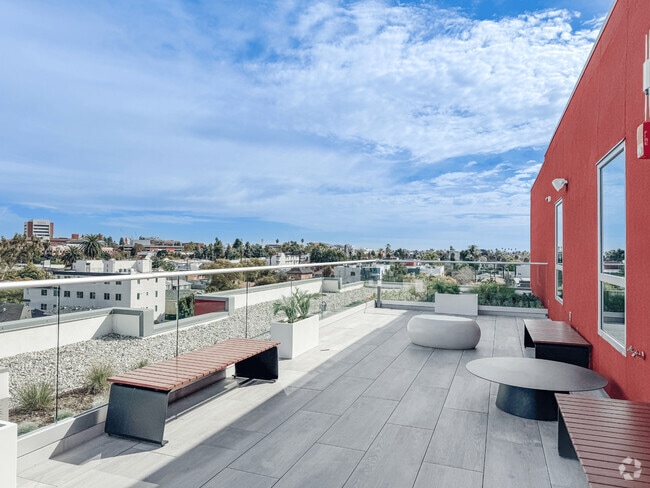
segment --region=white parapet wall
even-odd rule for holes
[[[124,335],[139,336],[142,322],[146,320],[153,321],[153,314],[151,310],[143,310],[116,308],[63,314],[57,323],[56,316],[18,321],[11,327],[7,327],[0,331],[0,359],[27,352],[40,351],[56,347],[85,341],[112,333]]]
[[[278,300],[284,296],[288,296],[297,290],[301,290],[310,293],[318,293],[322,291],[322,279],[308,279],[269,285],[265,285],[257,287],[251,287],[248,292],[244,289],[233,290],[208,294],[217,297],[221,297],[229,299],[230,303],[233,308],[230,312],[237,309],[262,303],[271,302]]]
[[[478,314],[478,295],[474,293],[460,294],[451,294],[439,293],[435,292],[435,312],[441,314],[477,316]]]

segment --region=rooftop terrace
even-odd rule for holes
[[[19,470],[19,488],[76,487],[80,488],[227,487],[431,487],[503,488],[512,487],[576,488],[588,486],[579,462],[560,458],[557,452],[557,422],[527,420],[504,413],[495,407],[496,385],[469,374],[464,364],[479,357],[524,355],[522,318],[480,315],[477,320],[483,333],[477,349],[464,351],[430,349],[410,344],[406,332],[407,320],[417,312],[370,307],[322,327],[320,346],[295,359],[280,361],[280,379],[275,383],[251,382],[211,400],[167,423],[164,447],[101,435],[56,457]]]

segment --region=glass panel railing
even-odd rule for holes
[[[533,308],[542,308],[542,302],[533,295],[530,286],[530,275],[531,263],[447,262],[410,263],[396,262],[384,264],[380,285],[382,302],[386,305],[395,302],[401,306],[406,306],[410,302],[435,304],[435,293],[450,294],[478,293],[478,306],[503,306]]]
[[[58,317],[56,309],[58,287],[44,287],[39,289],[31,288],[16,288],[9,294],[4,294],[4,300],[10,294],[13,299],[12,303],[3,301],[2,310],[0,358],[0,384],[7,385],[0,392],[0,420],[5,419],[18,424],[19,436],[53,422],[56,414],[57,368],[59,360],[57,356],[57,343]]]
[[[397,276],[393,265],[393,280],[380,280],[382,270],[389,270],[394,263],[350,263],[296,267],[268,266],[237,270],[224,268],[178,272],[144,273],[126,272],[122,275],[86,276],[81,278],[61,275],[61,279],[22,285],[16,282],[0,289],[4,297],[16,296],[32,317],[0,322],[0,414],[5,411],[9,420],[19,423],[35,422],[38,427],[107,403],[107,377],[235,337],[270,339],[270,322],[286,317],[286,312],[274,313],[274,304],[302,293],[309,295],[309,313],[327,319],[358,306],[375,306],[375,300],[411,302],[434,306],[435,292],[453,293],[479,291],[479,300],[491,301],[506,294],[498,286],[515,283],[514,294],[526,293],[525,278],[516,264],[462,263],[434,262],[407,266],[404,274]],[[22,389],[33,389],[30,395],[43,397],[47,405],[31,411],[18,407]],[[7,383],[11,398],[3,403],[3,382]]]

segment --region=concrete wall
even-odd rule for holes
[[[0,358],[8,357],[27,352],[46,350],[57,346],[57,331],[59,335],[58,344],[62,346],[88,340],[106,335],[114,332],[123,335],[139,336],[145,320],[152,320],[152,310],[112,309],[103,309],[94,311],[63,314],[58,325],[55,317],[48,317],[14,322],[11,328],[7,327],[0,331]]]

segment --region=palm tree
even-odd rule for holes
[[[79,247],[75,246],[69,246],[67,250],[63,254],[61,258],[66,267],[71,267],[78,260],[83,259],[83,254]]]
[[[81,246],[81,250],[86,257],[90,259],[96,259],[101,256],[103,252],[101,244],[100,235],[96,234],[85,235]]]

